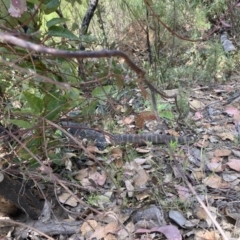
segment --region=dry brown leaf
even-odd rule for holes
[[[222,158],[220,157],[213,157],[211,160],[212,163],[217,163],[222,162]]]
[[[134,121],[134,116],[132,115],[129,116],[124,118],[122,121],[123,124],[126,125],[132,124]]]
[[[195,100],[190,100],[189,102],[190,108],[195,110],[204,108],[205,104],[204,106],[204,103],[198,100],[193,99]]]
[[[234,121],[235,120],[239,119],[240,115],[240,114],[239,110],[235,107],[231,106],[228,106],[225,111],[227,113],[232,116],[233,116]]]
[[[121,149],[119,148],[113,148],[111,151],[111,158],[115,160],[118,159],[122,159],[123,155],[123,153]]]
[[[149,197],[150,195],[149,191],[146,191],[142,192],[138,194],[135,195],[136,199],[139,201],[141,201]]]
[[[240,172],[240,159],[229,159],[229,162],[227,164],[230,168],[236,171]]]
[[[135,233],[146,233],[157,232],[161,233],[165,235],[166,239],[171,240],[182,240],[181,232],[179,230],[176,226],[170,225],[165,225],[160,227],[158,226],[151,229],[143,229],[141,228],[136,230]]]
[[[194,177],[198,180],[200,180],[204,178],[205,174],[201,171],[197,171],[193,173]]]
[[[83,180],[82,178],[81,184],[83,187],[87,187],[89,191],[91,190],[95,190],[95,183],[94,182],[89,180],[88,178],[84,178]]]
[[[199,218],[197,219],[206,220],[208,216],[206,212],[202,207],[198,206],[196,209],[196,216]]]
[[[237,108],[233,106],[228,106],[225,110],[225,112],[232,116],[239,114],[239,112]]]
[[[90,175],[89,174],[89,179],[93,180],[94,182],[100,186],[103,186],[105,184],[107,177],[107,175],[105,173],[101,174],[98,172],[96,172],[94,173]]]
[[[205,148],[209,146],[209,141],[205,140],[201,140],[197,141],[194,145],[195,145],[200,148]]]
[[[208,122],[204,122],[200,124],[205,128],[206,129],[207,129],[211,128],[211,124]]]
[[[124,164],[123,157],[123,153],[121,149],[120,150],[119,152],[118,152],[114,150],[113,151],[111,154],[111,156],[106,160],[106,164],[110,164],[111,163],[118,168],[122,168],[123,164]]]
[[[140,169],[133,178],[133,182],[135,186],[140,187],[145,185],[149,179],[149,175],[148,174],[144,169]]]
[[[65,166],[66,169],[70,171],[73,171],[71,170],[72,166],[71,157],[76,157],[76,154],[72,153],[68,153],[68,152],[64,154],[62,161],[64,162]]]
[[[193,118],[193,120],[196,120],[194,121],[198,120],[203,119],[203,114],[202,113],[197,111],[196,113],[195,111],[195,114]]]
[[[145,112],[138,113],[135,117],[135,123],[136,127],[141,129],[141,127],[142,129],[146,121],[149,121],[156,120],[156,117],[154,113],[150,111],[143,111]]]
[[[124,163],[123,159],[118,159],[114,160],[114,165],[118,168],[122,168],[122,167]]]
[[[220,240],[221,238],[219,234],[213,231],[209,232],[211,231],[202,230],[200,231],[198,231],[195,236],[195,240]]]
[[[86,147],[88,148],[87,149],[90,153],[94,153],[103,154],[108,153],[108,150],[106,149],[102,150],[104,151],[99,150],[96,146],[90,145]]]
[[[211,171],[216,172],[222,172],[223,171],[222,166],[222,164],[221,163],[217,163],[211,162],[207,164],[208,167]]]
[[[59,201],[64,204],[68,205],[72,207],[76,207],[78,203],[77,201],[71,194],[67,193],[62,193],[59,197]]]
[[[125,113],[127,110],[127,106],[119,105],[118,106],[117,104],[116,109],[122,113]]]
[[[220,157],[229,156],[231,154],[231,150],[225,149],[216,149],[214,153],[214,154],[216,157]]]
[[[118,240],[118,238],[114,235],[110,233],[108,234],[104,237],[104,240]]]
[[[98,226],[93,234],[91,235],[90,239],[96,238],[99,239],[105,238],[109,233],[113,233],[113,234],[117,232],[118,230],[118,223],[116,222],[112,222],[110,223],[105,226]]]
[[[90,166],[89,165],[88,170],[89,175],[94,173],[98,170],[97,169],[96,165],[92,165],[94,166]]]
[[[80,181],[85,178],[88,177],[89,171],[88,173],[88,168],[83,169],[79,170],[77,174],[74,178],[79,181]]]
[[[92,232],[95,230],[98,225],[98,223],[94,220],[89,220],[85,221],[82,225],[80,229],[83,236],[85,236],[87,233]]]
[[[203,183],[208,186],[214,188],[220,188],[222,183],[222,179],[218,176],[216,175],[212,175],[208,177],[204,179],[203,178]]]
[[[224,133],[219,133],[218,136],[223,140],[227,140],[234,141],[235,137],[234,136],[231,132],[222,132]]]
[[[230,187],[230,184],[226,183],[222,183],[222,179],[218,176],[213,174],[212,175],[204,179],[203,178],[203,183],[208,186],[212,188],[216,188],[214,189],[221,188],[225,188]]]
[[[177,137],[179,136],[179,133],[173,130],[168,130],[167,132],[171,135]]]
[[[124,171],[125,169],[124,174],[126,174],[130,176],[135,175],[137,171],[138,171],[143,168],[138,164],[136,162],[132,161],[133,162],[126,162],[124,166],[123,167]]]
[[[132,234],[134,231],[134,225],[131,221],[126,227],[121,229],[118,233],[118,240],[129,240],[130,238],[129,239],[129,234]],[[130,229],[127,227],[131,224],[132,229]],[[135,240],[137,240],[136,238]]]

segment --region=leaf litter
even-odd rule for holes
[[[63,219],[74,220],[82,219],[77,235],[89,239],[149,239],[207,239],[211,240],[222,239],[221,235],[208,214],[217,221],[228,237],[233,239],[240,237],[240,206],[239,201],[240,193],[240,155],[238,126],[240,118],[239,101],[227,106],[223,104],[228,92],[213,91],[199,88],[192,94],[190,107],[194,111],[187,116],[194,122],[200,137],[193,145],[172,147],[171,152],[169,145],[154,146],[150,144],[146,146],[114,146],[101,150],[90,144],[85,148],[95,155],[97,160],[106,168],[104,169],[80,152],[69,152],[64,155],[62,162],[65,169],[65,175],[71,179],[73,193],[79,197],[90,206],[99,210],[102,216],[95,213],[87,207],[78,202],[74,196],[68,192],[58,189],[56,193],[60,204],[70,212]],[[174,128],[164,132],[164,122],[156,123],[155,115],[150,111],[142,111],[135,116],[135,122],[132,114],[123,118],[121,128],[125,128],[125,132],[131,131],[135,128],[145,132],[144,126],[149,126],[149,130],[175,135],[179,134]],[[197,201],[195,196],[185,183],[181,173],[173,160],[176,155],[184,174],[189,180],[200,198],[206,206],[209,212],[207,213]],[[217,99],[217,103],[212,104],[212,98]],[[205,98],[206,94],[213,97]],[[154,130],[154,125],[158,127]],[[211,109],[206,108],[210,105]]]
[[[85,179],[92,179],[95,189],[99,195],[104,194],[103,190],[112,192],[112,202],[101,205],[105,212],[112,208],[118,209],[115,216],[119,222],[101,224],[97,227],[92,228],[90,239],[94,237],[106,239],[110,236],[117,239],[136,239],[144,235],[149,239],[153,239],[157,236],[164,236],[168,239],[222,239],[219,232],[215,229],[212,221],[205,210],[201,207],[192,193],[181,179],[182,177],[174,163],[170,160],[171,156],[166,146],[149,146],[143,147],[113,147],[110,151],[109,157],[104,160],[109,164],[111,173],[117,181],[118,187],[112,185],[108,180],[108,176],[103,174],[102,169],[96,169],[95,178],[82,172],[84,177],[77,178],[83,183]],[[178,146],[175,152],[181,156],[179,160],[182,168],[200,197],[207,207],[213,218],[218,222],[229,238],[234,238],[238,235],[240,209],[234,202],[238,200],[240,163],[239,154],[240,150],[235,142],[238,138],[238,133],[235,127],[238,120],[239,111],[237,107],[224,107],[221,102],[211,106],[211,111],[207,111],[206,106],[211,103],[209,98],[204,99],[204,95],[208,95],[205,90],[198,90],[198,93],[191,105],[195,112],[191,117],[195,123],[201,137],[193,146],[187,147]],[[136,128],[141,129],[150,121],[156,121],[152,112],[142,112],[136,116]],[[123,120],[125,126],[134,124],[132,116]],[[106,182],[97,180],[103,176]],[[175,131],[170,129],[169,133],[173,135]],[[95,154],[108,154],[96,151]],[[211,95],[220,93],[216,90]],[[120,238],[122,233],[125,238]],[[230,222],[226,216],[232,219]],[[230,225],[234,231],[230,230]]]

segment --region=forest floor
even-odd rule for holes
[[[53,176],[47,177],[45,165],[39,168],[39,174],[46,175],[46,182],[39,183],[46,199],[42,214],[38,220],[29,220],[24,223],[26,226],[19,226],[14,230],[7,228],[13,224],[8,217],[2,217],[1,221],[6,223],[0,228],[3,239],[14,239],[4,234],[12,235],[15,230],[14,236],[21,238],[36,239],[44,239],[43,233],[54,236],[48,239],[167,239],[171,240],[190,239],[205,239],[209,240],[224,239],[239,239],[240,233],[240,146],[239,142],[240,132],[240,83],[233,79],[226,84],[216,84],[211,86],[196,86],[192,88],[189,100],[190,111],[186,120],[199,138],[192,143],[183,145],[172,143],[161,145],[134,146],[130,144],[123,146],[113,146],[100,150],[92,144],[84,144],[86,152],[78,149],[70,143],[66,146],[61,168],[52,169]],[[166,121],[156,122],[149,112],[143,111],[137,115],[131,114],[122,118],[120,114],[114,129],[119,131],[130,132],[140,127],[153,131],[160,128],[162,132],[174,135],[178,134],[178,128],[166,128]],[[62,184],[50,184],[55,181]],[[30,225],[32,231],[26,230]],[[90,152],[96,160],[89,156]]]

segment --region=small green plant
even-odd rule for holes
[[[177,141],[170,141],[169,145],[170,147],[171,152],[176,152],[177,148],[178,148],[178,144]]]
[[[184,120],[185,120],[189,113],[189,109],[188,98],[189,94],[187,90],[183,91],[183,89],[181,88],[179,88],[179,91],[177,99],[177,111],[179,119]]]
[[[88,204],[92,206],[97,206],[98,196],[99,195],[94,194],[90,194],[90,195],[87,200]]]
[[[100,195],[92,194],[88,197],[87,201],[89,205],[99,207],[103,209],[104,209],[104,204],[108,203],[110,202],[110,198],[109,197],[105,195]]]
[[[157,105],[157,109],[159,113],[160,117],[161,117],[169,121],[173,121],[174,120],[174,116],[172,112],[172,108],[173,106],[171,104],[167,103],[161,103]]]

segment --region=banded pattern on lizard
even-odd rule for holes
[[[125,144],[130,143],[141,144],[145,144],[148,142],[155,144],[160,144],[169,143],[172,141],[177,142],[180,144],[191,143],[196,139],[193,137],[187,137],[189,136],[183,137],[177,137],[170,135],[154,133],[145,133],[141,134],[109,134],[110,142],[111,145]],[[99,148],[103,149],[107,147],[109,145],[109,141],[108,141],[103,133],[93,129],[90,129],[85,126],[84,125],[73,122],[62,122],[60,123],[64,126],[62,127],[68,128],[70,133],[74,136],[77,137],[86,138],[86,139],[94,141],[96,146]]]

